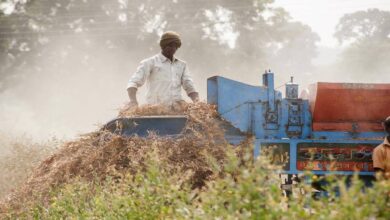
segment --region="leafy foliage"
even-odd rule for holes
[[[385,40],[389,39],[390,31],[390,12],[377,9],[369,9],[366,11],[360,11],[345,15],[340,19],[339,23],[336,28],[335,36],[340,42],[349,41],[364,41],[368,39],[375,40]]]
[[[26,4],[18,3],[14,13],[10,15],[1,15],[0,25],[2,29],[0,40],[2,62],[7,64],[0,71],[0,81],[9,80],[16,82],[23,75],[38,74],[45,71],[64,76],[69,72],[75,71],[71,66],[84,65],[83,71],[96,71],[94,59],[105,59],[110,62],[111,66],[120,66],[125,64],[116,61],[124,58],[137,61],[158,51],[158,37],[164,30],[176,30],[182,35],[185,47],[182,52],[184,57],[191,62],[192,69],[205,77],[211,73],[256,72],[250,66],[262,69],[275,63],[283,58],[287,66],[278,67],[281,71],[291,68],[310,69],[311,60],[315,53],[315,42],[320,39],[309,27],[297,22],[291,22],[288,13],[282,9],[271,7],[272,0],[247,0],[238,2],[233,0],[195,1],[186,0],[154,1],[107,1],[55,0],[51,1],[39,0],[29,0]],[[219,59],[229,54],[229,62]],[[122,73],[126,70],[116,71],[108,69],[106,71]],[[299,51],[299,55],[289,56],[294,51]],[[41,58],[51,61],[42,64]],[[112,54],[113,59],[107,59],[107,54]],[[210,62],[212,56],[214,61]]]
[[[349,43],[349,45],[344,51],[341,58],[339,67],[341,72],[355,80],[358,78],[362,81],[372,80],[372,76],[383,76],[377,79],[378,82],[382,82],[384,77],[390,72],[390,67],[387,62],[390,58],[390,12],[377,9],[370,9],[366,11],[359,11],[354,13],[348,14],[341,18],[337,26],[335,36],[341,43]]]
[[[53,192],[48,206],[41,204],[35,204],[27,211],[20,213],[8,213],[8,218],[22,217],[26,218],[47,219],[75,218],[80,219],[198,219],[357,219],[388,219],[390,215],[388,211],[390,205],[389,201],[390,181],[377,181],[372,188],[366,188],[356,178],[348,188],[344,182],[328,176],[328,181],[332,182],[328,189],[339,187],[340,196],[332,193],[327,197],[317,199],[311,196],[309,185],[302,184],[297,187],[298,191],[289,199],[284,196],[279,186],[279,179],[278,174],[274,172],[275,167],[269,164],[267,158],[261,157],[254,161],[249,157],[250,151],[243,157],[238,157],[231,151],[227,150],[229,156],[228,162],[221,168],[225,174],[223,177],[209,182],[206,187],[200,190],[192,190],[186,181],[187,175],[173,174],[166,171],[166,166],[154,153],[150,154],[147,160],[148,168],[143,172],[132,175],[125,175],[109,179],[102,183],[91,183],[78,180],[58,189]],[[215,164],[210,166],[216,168]]]

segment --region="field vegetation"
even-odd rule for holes
[[[185,135],[174,140],[150,134],[149,138],[131,137],[123,137],[100,130],[83,136],[72,142],[63,143],[61,148],[47,157],[33,170],[28,179],[22,177],[23,182],[14,192],[3,198],[1,206],[1,217],[7,219],[197,219],[390,219],[389,181],[380,179],[368,188],[355,176],[347,187],[343,178],[332,176],[326,177],[329,182],[328,188],[329,196],[313,197],[313,190],[310,183],[315,177],[308,173],[305,181],[294,185],[292,196],[286,197],[280,186],[280,176],[277,172],[278,166],[271,164],[269,154],[265,152],[257,159],[252,158],[251,138],[237,147],[231,146],[222,139],[218,123],[219,119],[213,106],[201,104],[183,106],[182,113],[187,115],[189,121],[185,129]],[[157,112],[163,114],[165,109],[148,107],[131,113],[121,112],[122,115],[143,114],[151,115]],[[44,157],[45,153],[41,153],[36,159]]]
[[[10,135],[0,134],[0,198],[7,196],[10,192],[18,187],[27,180],[28,176],[33,170],[43,159],[47,157],[60,145],[61,141],[54,138],[43,142],[36,142],[26,136],[12,137]]]

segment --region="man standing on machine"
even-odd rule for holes
[[[141,86],[146,82],[147,89],[146,100],[147,104],[158,104],[171,105],[182,101],[181,90],[182,86],[193,102],[197,102],[199,99],[198,93],[195,89],[193,81],[189,73],[188,67],[184,61],[177,59],[174,55],[182,43],[180,37],[176,32],[168,31],[161,36],[160,42],[161,52],[147,59],[143,60],[129,81],[127,88],[128,94],[130,101],[129,108],[138,106],[138,102],[136,96],[137,88]]]

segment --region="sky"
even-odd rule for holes
[[[275,6],[279,6],[285,8],[290,14],[294,20],[303,22],[311,27],[321,38],[318,46],[334,48],[339,46],[337,41],[333,36],[335,28],[339,20],[344,14],[362,10],[366,10],[370,8],[377,8],[381,10],[386,10],[390,11],[390,0],[275,0]]]

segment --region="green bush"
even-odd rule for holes
[[[8,218],[61,219],[290,219],[390,219],[390,181],[376,181],[372,187],[366,189],[356,176],[350,186],[346,188],[345,181],[332,177],[328,177],[330,196],[318,199],[312,198],[310,185],[303,183],[297,186],[293,195],[289,198],[285,197],[280,187],[280,179],[273,165],[264,157],[253,160],[248,153],[238,158],[234,152],[229,152],[225,164],[222,168],[211,158],[209,159],[210,167],[222,173],[221,177],[207,183],[206,187],[199,189],[191,189],[186,173],[171,173],[161,161],[152,152],[147,163],[147,169],[134,175],[115,175],[102,182],[85,182],[80,179],[53,191],[48,205],[36,204],[23,213],[8,213]],[[335,186],[340,190],[340,196],[333,193]]]

